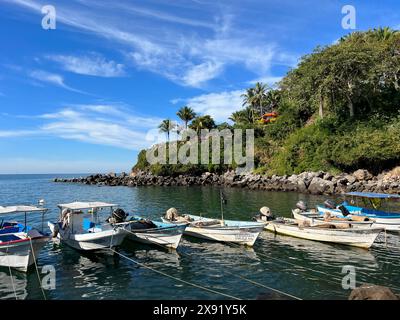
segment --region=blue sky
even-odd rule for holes
[[[70,0],[66,1],[0,0],[0,173],[72,173],[128,171],[135,162],[138,151],[151,144],[149,137],[163,118],[175,119],[177,108],[189,104],[198,114],[210,114],[219,122],[225,121],[232,112],[241,108],[240,93],[254,82],[262,81],[272,85],[297,64],[299,58],[318,45],[329,45],[348,32],[342,28],[342,6],[352,4],[357,9],[357,31],[385,25],[396,28],[400,25],[400,2],[396,0],[371,1],[307,0],[302,1],[276,0],[185,0],[163,1],[159,0],[121,1]],[[56,30],[42,29],[42,6],[51,4],[56,8]]]

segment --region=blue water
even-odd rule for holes
[[[47,299],[226,299],[226,296],[190,286],[165,276],[165,274],[231,296],[244,299],[256,299],[260,294],[272,298],[284,298],[267,287],[274,288],[303,299],[346,299],[351,291],[342,289],[342,266],[351,265],[356,268],[357,286],[365,282],[388,286],[400,291],[400,255],[399,236],[388,235],[386,244],[383,234],[369,251],[361,249],[319,243],[263,232],[252,249],[231,245],[209,242],[185,237],[177,251],[170,251],[126,241],[118,252],[142,264],[141,266],[125,258],[110,252],[95,254],[83,254],[53,241],[49,242],[41,252],[38,261],[39,273],[44,265],[52,265],[56,271],[56,289],[44,291]],[[138,215],[158,218],[171,206],[184,213],[201,214],[211,217],[218,217],[220,211],[219,192],[217,188],[207,187],[103,187],[69,184],[53,183],[52,179],[58,175],[0,175],[0,205],[25,204],[35,204],[40,199],[45,199],[48,212],[45,220],[56,220],[58,216],[57,204],[75,201],[104,201],[120,204],[125,210]],[[276,215],[289,216],[293,205],[299,200],[305,200],[310,206],[322,202],[325,197],[288,193],[226,189],[225,193],[228,200],[225,210],[225,219],[249,220],[263,206],[269,206]],[[11,276],[8,268],[0,268],[0,299],[13,299],[12,278],[19,299],[43,299],[35,268],[26,274],[12,270]],[[40,215],[31,215],[28,221],[39,229],[42,225]],[[163,276],[148,268],[163,272]],[[22,221],[23,217],[17,216],[13,218]]]

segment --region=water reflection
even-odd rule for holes
[[[28,281],[27,279],[27,275],[23,273],[18,272],[12,269],[11,276],[8,268],[0,268],[0,299],[16,300],[15,299],[21,300],[26,299],[28,295],[27,286]],[[15,287],[15,292],[14,290]]]

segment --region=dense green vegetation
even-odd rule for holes
[[[225,128],[255,128],[256,144],[255,152],[257,172],[269,174],[288,174],[320,170],[333,172],[354,170],[360,168],[364,168],[376,173],[400,164],[400,33],[388,28],[382,28],[363,32],[356,32],[342,38],[334,45],[316,48],[313,53],[303,57],[297,67],[289,72],[274,90],[258,82],[254,88],[249,88],[243,96],[243,109],[233,113],[230,119],[234,125],[225,124],[218,126]],[[167,171],[163,166],[149,168],[142,151],[135,169],[151,169],[153,173],[172,174],[176,171],[183,173],[197,173],[210,170],[223,171],[229,167],[187,166],[170,167]],[[197,129],[218,127],[210,116],[197,117],[194,113],[187,117],[181,118],[190,127]],[[279,115],[275,122],[267,123],[260,121],[262,114],[274,111]]]

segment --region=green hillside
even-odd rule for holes
[[[303,57],[297,67],[289,72],[274,89],[260,83],[243,94],[244,109],[233,113],[230,119],[234,124],[215,124],[210,117],[197,117],[189,108],[180,111],[178,116],[187,124],[197,130],[204,128],[254,128],[256,136],[256,172],[260,173],[280,175],[321,170],[336,173],[340,171],[353,171],[360,168],[367,169],[375,173],[400,165],[400,32],[387,28],[381,28],[363,32],[355,32],[341,39],[335,44],[325,47],[318,47],[310,54]],[[160,165],[148,166],[143,150],[134,169],[149,170],[156,174],[167,175],[190,173],[195,174],[205,171],[224,172],[229,166],[195,166],[191,165],[165,166]],[[261,116],[269,112],[277,112],[278,115],[274,122],[261,123]],[[159,126],[164,133],[174,129],[174,125],[168,126]]]

